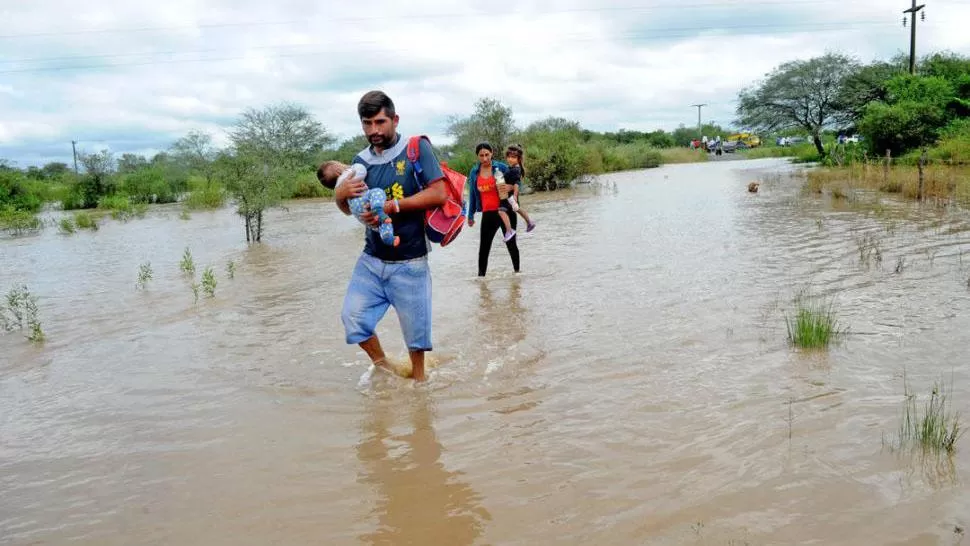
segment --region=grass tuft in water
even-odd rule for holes
[[[98,226],[97,221],[93,215],[87,212],[78,212],[74,214],[74,223],[78,229],[84,229],[97,230]]]
[[[230,260],[229,260],[226,267],[226,271],[229,279],[233,279],[235,274],[236,268],[234,261]]]
[[[867,232],[860,237],[856,237],[856,243],[859,254],[860,263],[868,267],[873,260],[879,265],[882,261],[882,254],[879,240],[873,235]]]
[[[207,267],[202,274],[201,281],[201,285],[204,292],[209,298],[214,297],[217,282],[212,267]]]
[[[74,223],[72,219],[67,217],[63,217],[58,223],[59,227],[61,233],[66,234],[72,234],[76,232],[76,228]]]
[[[182,259],[179,265],[182,272],[190,275],[194,275],[195,271],[195,266],[193,258],[190,250],[187,246],[184,250]]]
[[[898,450],[907,447],[917,447],[929,451],[952,453],[955,449],[956,443],[965,431],[961,428],[960,415],[952,411],[952,378],[948,393],[943,381],[935,382],[927,400],[921,406],[915,394],[910,391],[904,372],[904,392],[905,398],[899,428],[892,440],[892,448]]]
[[[141,289],[145,289],[147,282],[153,278],[153,271],[150,262],[146,262],[141,264],[139,268],[138,280],[136,286]]]
[[[801,294],[795,298],[795,307],[793,311],[785,314],[786,324],[789,342],[796,347],[807,348],[824,348],[829,346],[831,342],[845,333],[838,321],[832,303],[806,294]]]
[[[894,271],[895,274],[901,274],[904,272],[906,265],[906,261],[904,256],[899,256]]]

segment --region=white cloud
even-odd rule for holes
[[[900,25],[905,2],[889,7],[884,0],[833,1],[725,0],[531,0],[502,5],[453,0],[373,1],[365,3],[304,0],[257,2],[250,0],[169,0],[153,3],[102,0],[81,10],[66,0],[44,0],[5,7],[5,31],[20,37],[0,37],[0,156],[26,164],[69,159],[72,138],[93,149],[109,145],[115,152],[160,150],[191,129],[208,130],[222,143],[226,129],[244,109],[290,100],[306,105],[334,133],[345,139],[360,133],[354,105],[364,91],[384,88],[397,102],[404,132],[425,133],[443,143],[447,116],[469,114],[478,98],[488,95],[511,107],[520,126],[551,115],[574,119],[594,130],[673,128],[696,123],[695,103],[707,103],[703,118],[730,124],[737,93],[782,62],[839,49],[866,61],[908,50],[908,31]],[[920,23],[918,52],[946,49],[970,55],[970,36],[959,23],[970,18],[970,4],[964,0],[940,0],[927,7],[927,21]]]

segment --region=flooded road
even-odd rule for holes
[[[228,209],[178,219],[178,209],[153,209],[146,218],[64,237],[51,228],[38,236],[0,240],[0,291],[23,281],[37,297],[47,343],[35,347],[16,332],[0,336],[0,544],[253,544],[958,544],[970,519],[970,440],[962,439],[953,458],[920,459],[886,450],[882,438],[898,430],[905,370],[910,390],[925,397],[936,379],[952,379],[954,409],[969,416],[970,218],[964,212],[887,201],[875,208],[801,193],[802,181],[774,173],[793,169],[777,159],[673,166],[604,176],[574,191],[522,199],[540,227],[520,242],[523,273],[514,276],[505,248],[494,245],[487,279],[475,278],[479,229],[467,229],[453,247],[433,250],[435,345],[431,378],[424,386],[370,370],[362,351],[344,344],[339,312],[347,280],[362,245],[360,227],[325,201],[296,202],[268,214],[263,244],[247,249],[241,220]],[[784,317],[796,293],[806,289],[830,298],[850,335],[824,353],[793,350],[787,343]],[[198,272],[211,265],[219,281],[213,298],[195,297],[178,264],[189,246]],[[406,357],[393,311],[378,329],[386,349],[398,358]],[[880,260],[859,258],[863,237],[878,244]],[[154,273],[145,290],[136,289],[139,266],[149,261]],[[746,192],[752,180],[762,181],[759,193]]]

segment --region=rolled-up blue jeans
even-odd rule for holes
[[[389,306],[393,306],[398,316],[404,339],[409,351],[432,351],[431,330],[431,277],[427,256],[400,262],[386,262],[363,252],[355,265],[345,297],[341,316],[348,344],[358,344],[374,336],[376,327],[385,314]]]

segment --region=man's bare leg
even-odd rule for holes
[[[386,356],[380,344],[378,337],[375,335],[370,338],[360,343],[359,342],[359,347],[364,350],[375,366],[379,366],[387,369],[389,368]]]
[[[425,351],[410,351],[409,354],[412,366],[412,376],[415,381],[425,381]]]
[[[401,377],[412,377],[417,380],[423,381],[425,377],[424,370],[424,352],[410,352],[411,367],[409,370],[405,363],[399,363],[388,360],[380,344],[378,337],[376,335],[360,343],[359,345],[371,359],[373,364]],[[415,370],[420,370],[420,376],[416,374]]]

